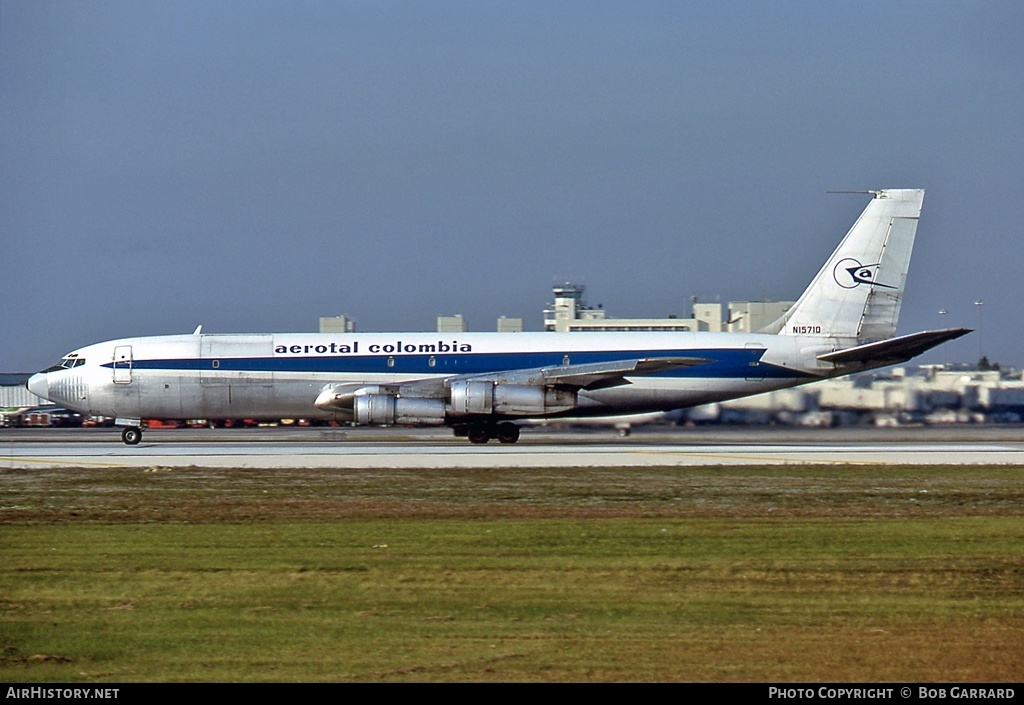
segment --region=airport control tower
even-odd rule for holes
[[[596,320],[605,318],[605,312],[601,307],[593,308],[586,304],[584,299],[585,285],[568,282],[553,287],[554,303],[544,310],[544,325],[546,331],[568,331],[571,323],[582,320]]]

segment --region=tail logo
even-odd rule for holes
[[[835,280],[839,286],[845,289],[852,289],[862,284],[893,289],[897,287],[876,282],[874,278],[880,263],[864,265],[854,258],[844,258],[837,263],[834,269],[833,274]]]

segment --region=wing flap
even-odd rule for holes
[[[597,363],[573,364],[471,376],[467,379],[483,381],[491,381],[497,384],[511,384],[573,387],[580,389],[594,389],[627,384],[626,376],[642,376],[664,371],[687,368],[710,362],[706,359],[691,357],[676,357],[674,358],[643,358]]]

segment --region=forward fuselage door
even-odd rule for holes
[[[132,381],[132,369],[133,363],[132,346],[128,345],[114,347],[113,364],[113,382],[116,384],[130,384]]]

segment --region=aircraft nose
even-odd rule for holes
[[[26,385],[30,392],[45,399],[48,399],[49,390],[48,387],[48,375],[41,373],[36,373],[30,377]]]

